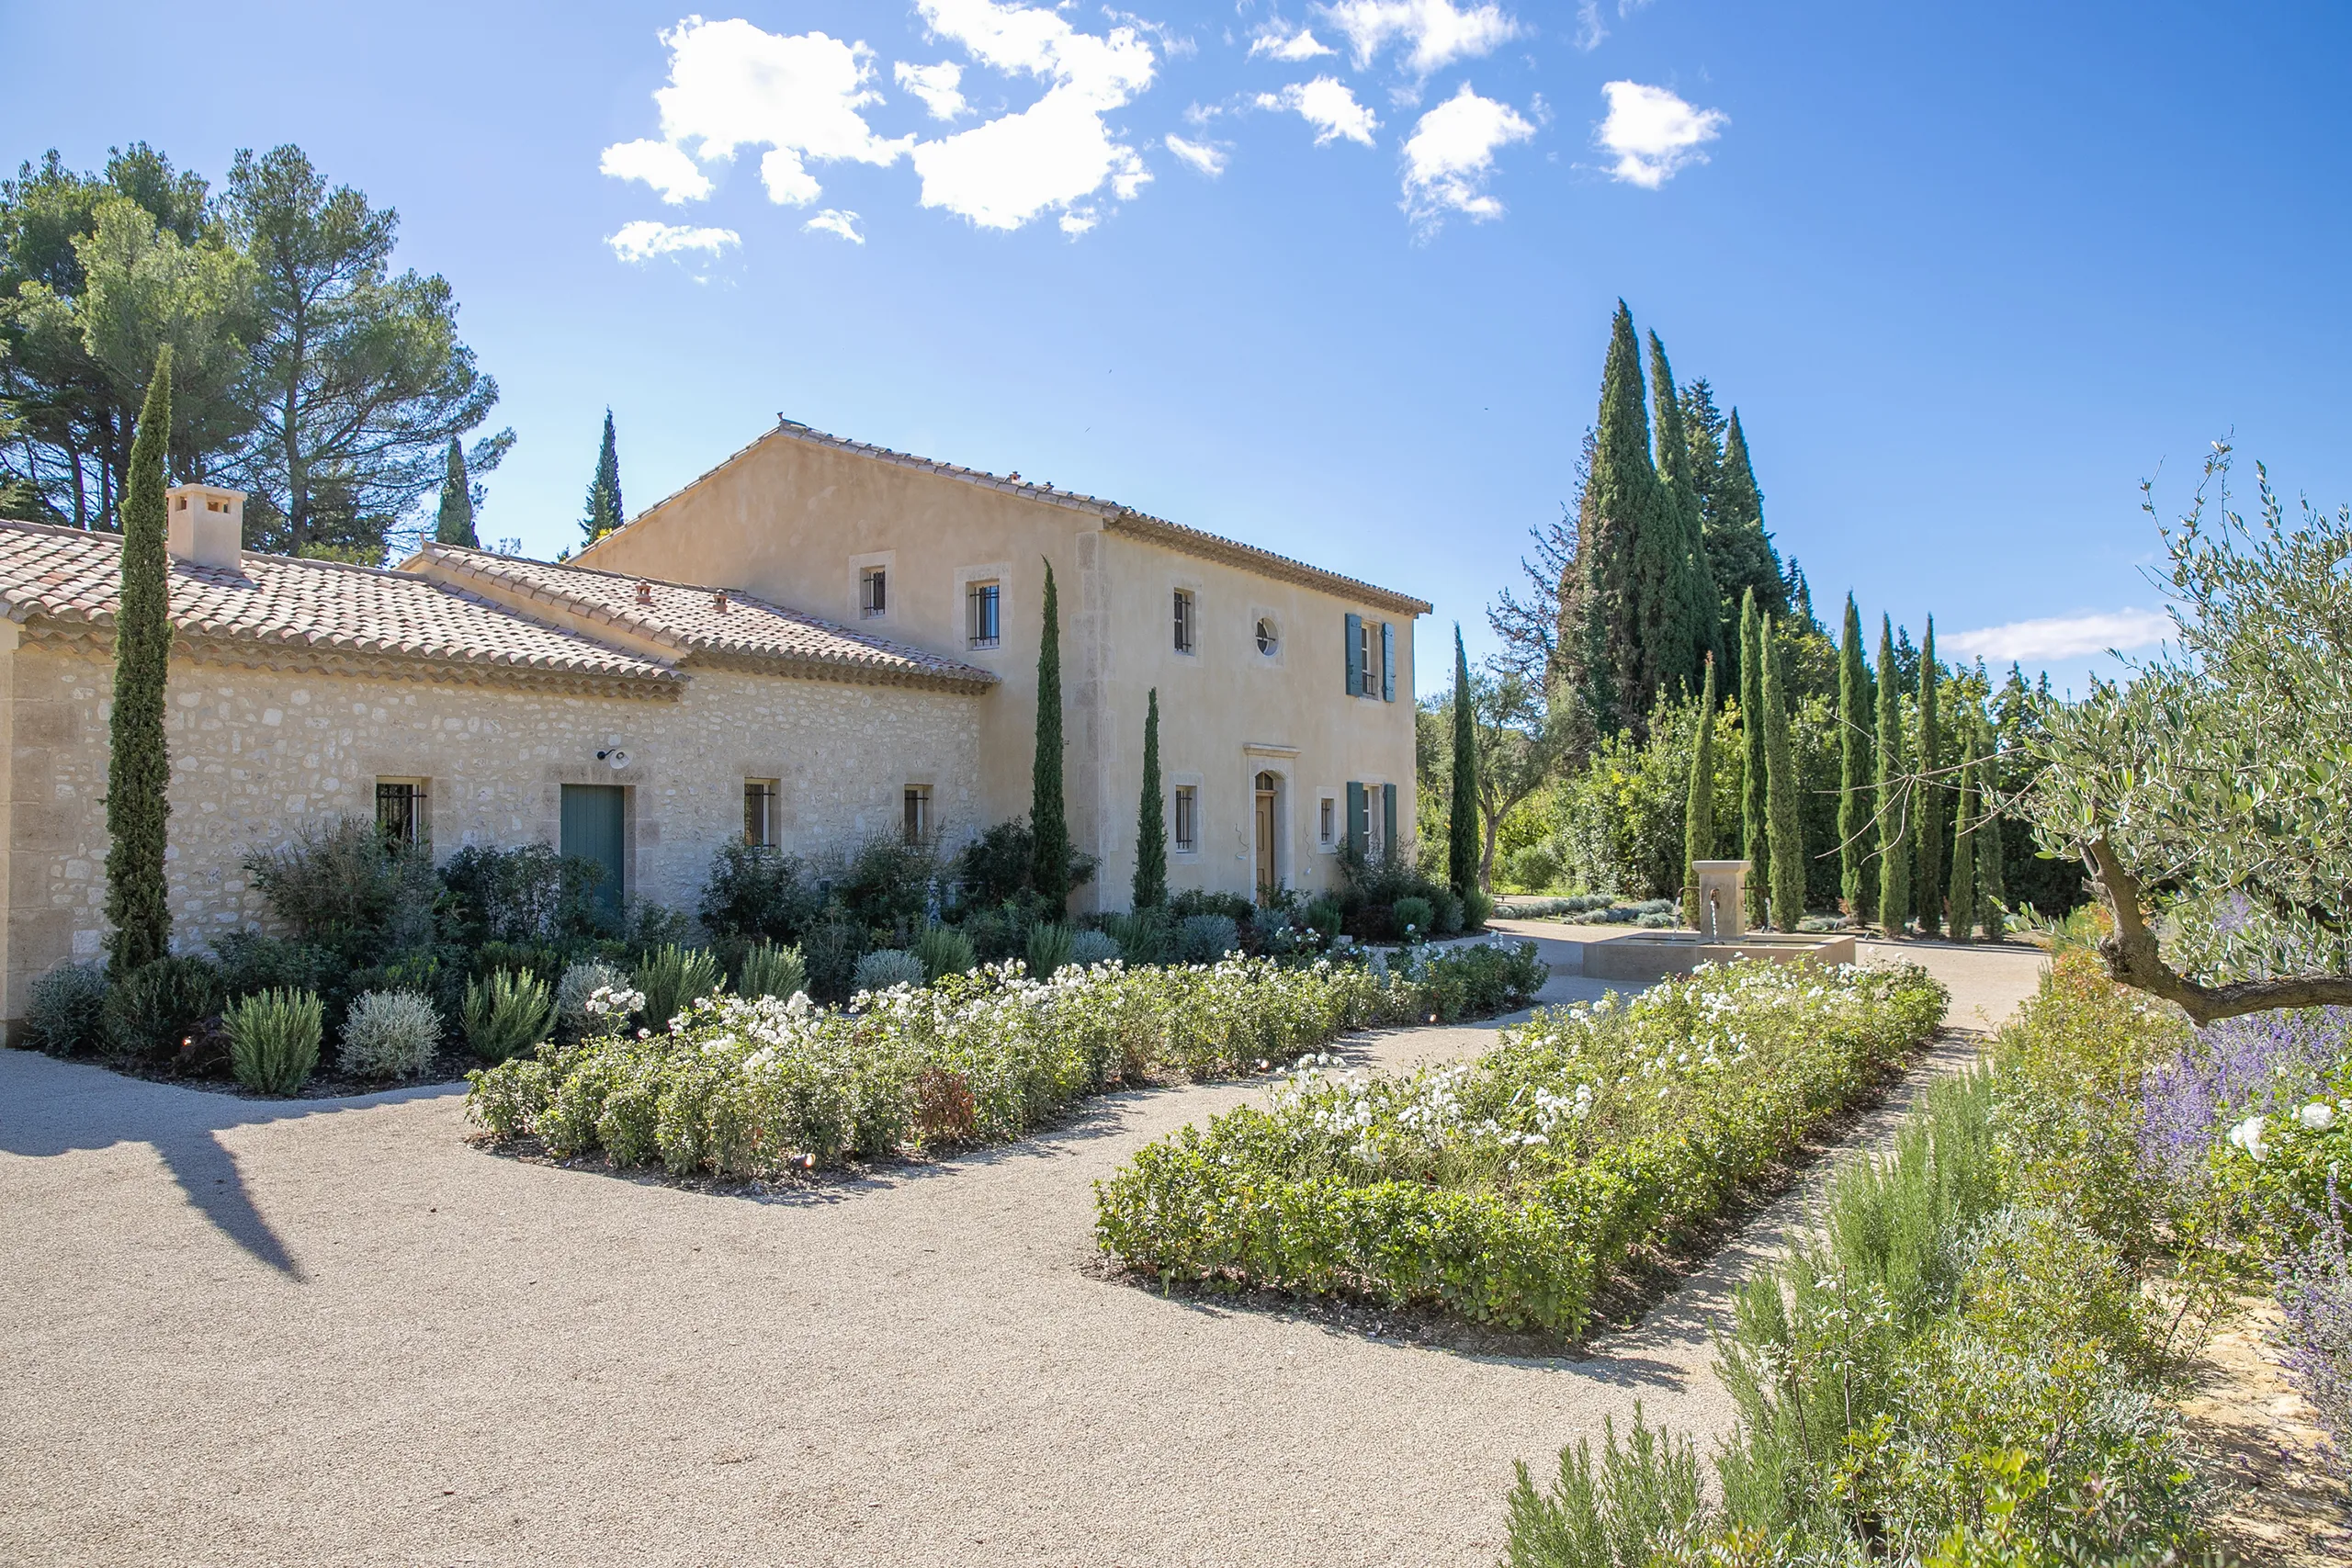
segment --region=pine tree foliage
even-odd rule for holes
[[[1980,742],[1974,727],[1962,717],[1961,741],[1964,752],[1957,781],[1957,807],[1952,822],[1953,840],[1946,894],[1950,933],[1954,942],[1971,941],[1976,922],[1978,879],[1974,862],[1976,817],[1979,809],[1976,780]]]
[[[121,514],[120,588],[115,651],[107,810],[108,839],[106,900],[112,972],[118,983],[168,951],[170,919],[166,898],[165,862],[170,766],[164,724],[166,685],[171,642],[164,461],[171,426],[171,348],[166,344],[157,355],[132,443]]]
[[[1871,714],[1859,612],[1851,593],[1847,598],[1839,648],[1838,706],[1841,763],[1838,820],[1841,890],[1848,911],[1857,919],[1868,921],[1876,906],[1867,837],[1871,820]]]
[[[1696,863],[1716,859],[1717,846],[1714,816],[1714,744],[1716,708],[1715,665],[1711,656],[1706,663],[1685,805],[1684,876],[1683,893],[1685,923],[1696,928],[1702,927]]]
[[[1900,932],[1907,926],[1911,911],[1911,823],[1913,804],[1906,788],[1901,682],[1891,624],[1883,617],[1877,662],[1877,728],[1875,809],[1879,829],[1879,922],[1889,933]]]
[[[1945,807],[1951,789],[1942,772],[1946,750],[1941,714],[1943,675],[1935,659],[1933,617],[1928,617],[1919,660],[1917,795],[1918,805],[1917,887],[1919,923],[1922,933],[1932,936],[1937,933],[1945,871],[1943,852],[1948,830]]]
[[[1167,898],[1167,853],[1164,796],[1159,755],[1159,716],[1156,687],[1148,691],[1144,745],[1142,786],[1138,810],[1137,852],[1130,907],[1136,911],[1165,905]]]
[[[1661,340],[1654,331],[1649,335],[1656,430],[1656,467],[1664,516],[1673,525],[1670,548],[1679,558],[1679,570],[1669,570],[1667,580],[1673,642],[1660,652],[1663,682],[1670,691],[1678,679],[1687,681],[1686,690],[1697,688],[1705,661],[1721,657],[1724,617],[1704,541],[1702,509],[1679,397]]]
[[[1742,814],[1743,852],[1750,863],[1745,888],[1748,924],[1760,928],[1768,924],[1770,873],[1763,687],[1764,623],[1752,589],[1745,592],[1739,626],[1741,682],[1739,697],[1743,744]]]
[[[452,435],[447,446],[444,483],[439,501],[435,538],[439,544],[475,548],[480,547],[469,481],[460,440]]]
[[[599,455],[594,477],[586,493],[582,528],[587,544],[622,526],[625,519],[617,460],[616,430],[612,411],[608,408],[605,412]]]
[[[1770,844],[1771,912],[1774,925],[1784,931],[1795,931],[1804,914],[1805,869],[1798,786],[1791,744],[1790,719],[1781,655],[1773,637],[1770,617],[1763,617],[1759,657],[1763,670],[1762,696],[1766,750],[1768,834]]]
[[[1456,667],[1453,706],[1452,781],[1448,819],[1448,877],[1454,893],[1467,899],[1478,885],[1482,849],[1479,819],[1477,733],[1474,694],[1461,628],[1456,625]]]
[[[1049,910],[1057,910],[1066,903],[1069,890],[1069,842],[1065,805],[1063,723],[1058,642],[1057,591],[1050,561],[1046,565],[1040,650],[1037,670],[1037,705],[1031,818],[1033,840],[1032,886],[1046,902]]]

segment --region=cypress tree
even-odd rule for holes
[[[1741,660],[1740,696],[1743,765],[1742,801],[1743,853],[1750,863],[1746,883],[1747,923],[1760,929],[1768,924],[1770,864],[1768,817],[1766,745],[1763,691],[1763,626],[1753,589],[1744,593],[1740,625]]]
[[[1695,863],[1715,859],[1717,846],[1713,811],[1714,771],[1715,668],[1712,655],[1706,660],[1686,802],[1683,895],[1686,922],[1695,928],[1702,927]]]
[[[1900,682],[1891,626],[1884,616],[1877,660],[1877,728],[1875,812],[1878,822],[1879,868],[1878,919],[1888,934],[1899,934],[1908,923],[1911,902],[1911,836],[1908,830],[1912,807],[1905,790]]]
[[[1057,919],[1069,893],[1069,846],[1064,798],[1064,768],[1057,587],[1050,561],[1046,562],[1037,675],[1037,706],[1031,818],[1033,840],[1032,886],[1045,899],[1049,912]]]
[[[1143,761],[1143,778],[1139,806],[1137,852],[1130,907],[1138,911],[1165,905],[1167,897],[1166,875],[1167,866],[1165,812],[1159,745],[1159,719],[1156,687],[1148,692]]]
[[[1782,659],[1771,635],[1771,620],[1765,616],[1759,659],[1762,667],[1768,803],[1768,830],[1771,858],[1770,880],[1773,923],[1785,931],[1795,931],[1804,913],[1805,871],[1798,788],[1792,750]]]
[[[1875,907],[1875,887],[1866,881],[1870,851],[1865,840],[1870,822],[1871,720],[1868,676],[1864,662],[1861,628],[1853,595],[1848,594],[1839,648],[1839,706],[1841,763],[1838,827],[1840,840],[1841,891],[1849,914],[1858,920],[1868,920]]]
[[[1986,942],[1996,942],[2004,939],[2006,920],[2005,840],[2001,810],[2002,784],[1998,730],[1987,728],[1979,750],[1978,778],[1980,821],[1976,827],[1978,843],[1975,857],[1977,874],[1979,914]]]
[[[1923,935],[1936,935],[1944,881],[1945,803],[1948,790],[1939,774],[1944,750],[1940,709],[1939,671],[1934,654],[1933,619],[1929,615],[1920,652],[1917,750],[1919,818],[1917,837],[1917,896],[1919,923]]]
[[[1970,942],[1974,930],[1977,886],[1973,855],[1975,842],[1973,832],[1977,807],[1976,778],[1978,742],[1973,727],[1962,720],[1961,739],[1964,754],[1958,778],[1957,807],[1953,820],[1953,842],[1947,893],[1950,936],[1956,942]]]
[[[1588,703],[1600,734],[1644,724],[1660,682],[1657,654],[1664,642],[1660,611],[1668,578],[1659,488],[1654,468],[1640,350],[1628,308],[1619,300],[1605,363],[1592,460],[1584,495],[1589,519],[1578,547],[1584,563]]]
[[[1752,586],[1758,592],[1760,608],[1778,618],[1796,609],[1790,593],[1792,574],[1786,574],[1762,518],[1761,498],[1736,408],[1733,410],[1725,428],[1723,457],[1706,539],[1717,584],[1727,595]]]
[[[107,804],[107,840],[106,915],[113,929],[109,943],[112,976],[119,983],[167,952],[170,929],[165,866],[170,765],[164,723],[171,630],[164,462],[171,427],[171,346],[159,349],[135,433],[119,514],[122,535]]]
[[[594,475],[587,492],[582,527],[587,542],[593,544],[597,538],[620,527],[625,520],[617,462],[616,431],[610,408],[605,412],[600,452]]]
[[[1477,885],[1481,846],[1478,822],[1476,736],[1471,682],[1460,626],[1456,626],[1456,667],[1453,707],[1452,787],[1448,824],[1448,874],[1453,890],[1467,902]]]
[[[1667,641],[1658,652],[1661,679],[1670,688],[1678,680],[1695,687],[1701,677],[1702,662],[1722,654],[1722,612],[1705,547],[1701,506],[1681,404],[1661,340],[1654,331],[1649,335],[1657,436],[1655,468],[1658,480],[1661,521],[1668,525],[1663,542],[1668,558],[1664,616]]]
[[[475,526],[469,483],[460,442],[454,435],[449,441],[446,460],[445,482],[441,491],[435,532],[436,543],[476,548],[481,547]]]

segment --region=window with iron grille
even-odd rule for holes
[[[1173,798],[1173,838],[1175,852],[1182,853],[1196,852],[1197,848],[1197,786],[1188,784],[1176,786]]]
[[[376,786],[376,818],[379,829],[388,841],[400,844],[416,844],[425,841],[424,810],[427,792],[422,780],[378,779]]]
[[[931,789],[924,785],[909,785],[904,790],[902,814],[902,831],[904,842],[910,845],[917,845],[925,841],[931,832]]]
[[[1173,647],[1175,651],[1184,654],[1193,654],[1196,649],[1195,598],[1192,591],[1180,589],[1173,593]]]
[[[862,569],[860,576],[860,613],[863,617],[871,618],[882,616],[887,613],[887,569],[879,566]]]
[[[769,779],[746,779],[744,786],[744,842],[752,847],[773,847],[777,843],[776,828],[776,810],[779,781]]]
[[[1000,583],[994,581],[970,582],[967,589],[967,645],[972,649],[992,649],[1000,646]]]

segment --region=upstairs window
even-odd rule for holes
[[[972,649],[994,649],[1000,646],[1001,635],[1000,620],[1001,587],[999,581],[991,581],[970,582],[967,598],[967,647]]]
[[[1173,847],[1177,853],[1195,853],[1198,847],[1197,785],[1184,784],[1176,787],[1173,794]]]
[[[379,831],[388,842],[399,845],[416,845],[426,841],[424,813],[427,796],[425,781],[419,779],[399,779],[380,778],[376,783],[376,820]]]
[[[1196,652],[1196,606],[1194,594],[1191,590],[1178,589],[1173,592],[1173,649],[1177,653],[1190,655]]]
[[[861,569],[859,582],[859,609],[862,618],[876,618],[885,615],[888,606],[886,568],[876,566]]]
[[[1256,623],[1255,637],[1257,649],[1261,656],[1271,659],[1280,650],[1280,633],[1278,625],[1272,616],[1261,616]]]
[[[924,785],[907,785],[903,793],[902,808],[902,837],[905,843],[910,846],[920,845],[928,840],[932,828],[932,806],[930,786]]]
[[[776,811],[778,799],[778,781],[771,779],[746,779],[744,783],[744,842],[752,847],[775,847],[778,844]]]

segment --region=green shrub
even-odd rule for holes
[[[1495,902],[1491,896],[1480,889],[1473,888],[1468,891],[1464,897],[1464,929],[1470,931],[1485,931],[1493,917]]]
[[[1320,933],[1326,942],[1340,934],[1344,915],[1339,904],[1328,898],[1318,897],[1306,906],[1303,917],[1306,924]]]
[[[68,963],[55,966],[37,978],[30,988],[24,1028],[24,1044],[54,1056],[73,1056],[96,1048],[103,1038],[108,982],[102,964]]]
[[[934,850],[929,844],[910,844],[895,834],[871,839],[838,867],[831,892],[854,923],[871,929],[909,931],[922,920],[944,871]]]
[[[1102,930],[1116,942],[1122,958],[1131,964],[1153,964],[1165,962],[1173,948],[1173,928],[1165,908],[1157,908],[1126,914],[1115,914],[1106,917]]]
[[[1441,937],[1449,937],[1462,933],[1465,919],[1465,905],[1462,897],[1450,889],[1443,889],[1435,896],[1431,925],[1428,928],[1431,934]]]
[[[1604,1450],[1597,1476],[1587,1440],[1561,1450],[1557,1472],[1547,1489],[1537,1491],[1524,1461],[1516,1462],[1516,1483],[1508,1498],[1509,1520],[1505,1568],[1652,1568],[1652,1564],[1703,1561],[1689,1554],[1700,1544],[1707,1525],[1697,1453],[1688,1438],[1678,1439],[1646,1426],[1638,1400],[1627,1441],[1621,1449],[1611,1421],[1604,1417]]]
[[[234,998],[269,989],[323,989],[330,976],[339,976],[346,966],[334,951],[302,942],[279,939],[255,931],[237,931],[225,934],[213,944],[225,996]]]
[[[856,964],[865,950],[865,931],[836,913],[808,929],[799,944],[805,959],[808,992],[817,999],[834,1002],[845,1001],[852,992]]]
[[[564,857],[547,844],[532,844],[506,850],[484,846],[463,847],[441,866],[440,876],[450,895],[456,937],[469,947],[493,941],[519,943],[554,943],[571,937],[613,935],[613,920],[598,895],[605,868],[582,857]]]
[[[232,1069],[239,1082],[260,1092],[286,1096],[300,1087],[317,1064],[323,1026],[323,1010],[319,998],[310,991],[275,990],[246,997],[231,1005],[223,1016]]]
[[[1300,1063],[1266,1111],[1246,1106],[1145,1148],[1098,1190],[1097,1235],[1103,1247],[1132,1268],[1170,1278],[1243,1280],[1263,1287],[1442,1306],[1472,1320],[1576,1334],[1587,1323],[1598,1288],[1630,1249],[1718,1211],[1736,1188],[1794,1148],[1810,1127],[1850,1103],[1942,1022],[1946,993],[1919,969],[1832,971],[1752,962],[1715,968],[1621,1001],[1541,1011],[1481,1058],[1370,1079],[1312,1060]],[[1440,1017],[1503,985],[1532,992],[1542,975],[1531,945],[1468,947],[1396,965],[1390,983]]]
[[[926,967],[922,958],[913,953],[899,949],[884,949],[866,953],[859,961],[854,974],[854,989],[858,992],[883,992],[899,986],[923,987],[927,982]]]
[[[1083,967],[1121,959],[1123,951],[1118,942],[1107,932],[1095,930],[1081,930],[1072,933],[1068,959],[1069,963]]]
[[[1039,979],[1049,978],[1070,960],[1073,944],[1073,934],[1069,927],[1058,922],[1045,922],[1032,928],[1026,945],[1025,962],[1030,974]]]
[[[442,889],[426,850],[389,840],[371,819],[345,817],[309,830],[281,849],[253,852],[243,863],[254,885],[300,944],[332,951],[351,960],[429,944],[435,938],[435,908]]]
[[[935,980],[943,976],[965,973],[976,966],[978,960],[972,942],[963,933],[943,924],[927,927],[916,936],[912,951],[921,959],[927,980]]]
[[[1198,913],[1182,917],[1176,928],[1173,946],[1176,958],[1187,964],[1215,963],[1229,953],[1240,952],[1239,930],[1233,917],[1224,913]]]
[[[746,998],[767,997],[784,999],[807,989],[807,969],[798,948],[764,942],[755,943],[746,953],[741,969],[737,989]]]
[[[501,1064],[533,1048],[548,1038],[554,1021],[555,1003],[547,984],[526,972],[501,970],[467,987],[461,1021],[469,1048],[483,1061]]]
[[[109,992],[103,1006],[103,1038],[107,1050],[119,1057],[151,1063],[169,1061],[204,1023],[220,1012],[224,997],[216,967],[199,957],[179,955],[158,959],[145,965]]]
[[[572,963],[562,970],[555,993],[558,1032],[569,1040],[605,1032],[608,1014],[591,1014],[587,1005],[599,990],[611,992],[630,990],[630,977],[614,965],[594,958]]]
[[[772,847],[729,842],[718,850],[696,910],[704,928],[718,941],[791,942],[817,918],[824,901],[801,862]]]
[[[1392,907],[1392,917],[1398,935],[1408,940],[1429,937],[1434,923],[1435,909],[1430,900],[1418,897],[1409,897],[1397,900]]]
[[[411,991],[374,991],[361,995],[350,1008],[341,1035],[339,1063],[347,1072],[368,1078],[407,1078],[429,1066],[438,1048],[443,1022],[428,997]]]
[[[686,1011],[694,1003],[718,992],[723,985],[723,972],[717,956],[706,949],[684,947],[673,942],[650,951],[633,971],[634,988],[644,996],[642,1019],[656,1033],[666,1032],[677,1016]]]

